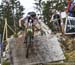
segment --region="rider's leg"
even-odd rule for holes
[[[26,30],[25,34],[24,43],[27,43],[27,28],[25,28]]]
[[[27,35],[28,35],[27,31],[28,27],[28,22],[25,26],[25,32],[26,30],[25,35],[24,43],[27,43]]]

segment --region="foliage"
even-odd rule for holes
[[[50,20],[51,11],[50,10],[50,5],[51,7],[50,1],[47,1],[47,3],[43,2],[44,3],[43,6],[43,10],[44,22],[46,23],[47,21],[47,24]]]
[[[6,59],[3,63],[3,65],[10,65],[10,64]]]
[[[10,2],[4,1],[1,3],[0,8],[0,33],[3,34],[4,24],[5,23],[4,19],[7,18],[7,22],[10,27],[14,30],[16,29],[16,26],[18,26],[18,22],[19,18],[23,16],[24,13],[23,12],[24,8],[23,7],[20,3],[19,1],[15,0],[10,0]],[[8,33],[10,37],[11,34],[13,34],[11,30],[8,29]]]
[[[34,2],[35,6],[34,8],[38,11],[39,11],[41,15],[42,4],[42,0],[35,0],[35,4]]]

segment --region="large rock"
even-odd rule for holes
[[[24,43],[23,44],[24,40],[24,35],[21,37],[15,39],[17,40],[12,39],[14,38],[10,39],[10,43],[9,41],[10,45],[10,47],[12,51],[12,54],[11,54],[13,58],[12,57],[14,65],[27,65],[41,63],[54,62],[55,61],[64,60],[65,58],[62,50],[60,46],[60,44],[57,39],[56,36],[50,35],[52,36],[38,36],[34,38],[34,44],[33,42],[34,46],[30,48],[29,57],[30,58],[26,58],[25,54],[26,56],[26,47]]]

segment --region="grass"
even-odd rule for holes
[[[5,60],[3,63],[3,65],[10,65],[10,62],[9,62]]]

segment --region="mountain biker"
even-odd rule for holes
[[[53,25],[55,25],[56,29],[59,31],[61,30],[61,16],[60,16],[60,13],[58,12],[54,9],[52,13],[54,14],[52,16],[50,22],[53,22]],[[57,26],[58,26],[58,27]],[[58,28],[58,29],[57,28]]]
[[[35,26],[38,22],[39,23],[38,19],[35,12],[28,12],[27,16],[24,18],[19,19],[19,27],[22,28],[22,24],[21,24],[23,20],[26,31],[26,35],[27,35],[28,28],[32,26],[32,30],[29,31],[33,32],[33,36],[34,35],[34,31],[35,27],[38,28]],[[26,38],[27,36],[25,36],[25,40],[26,42]]]

